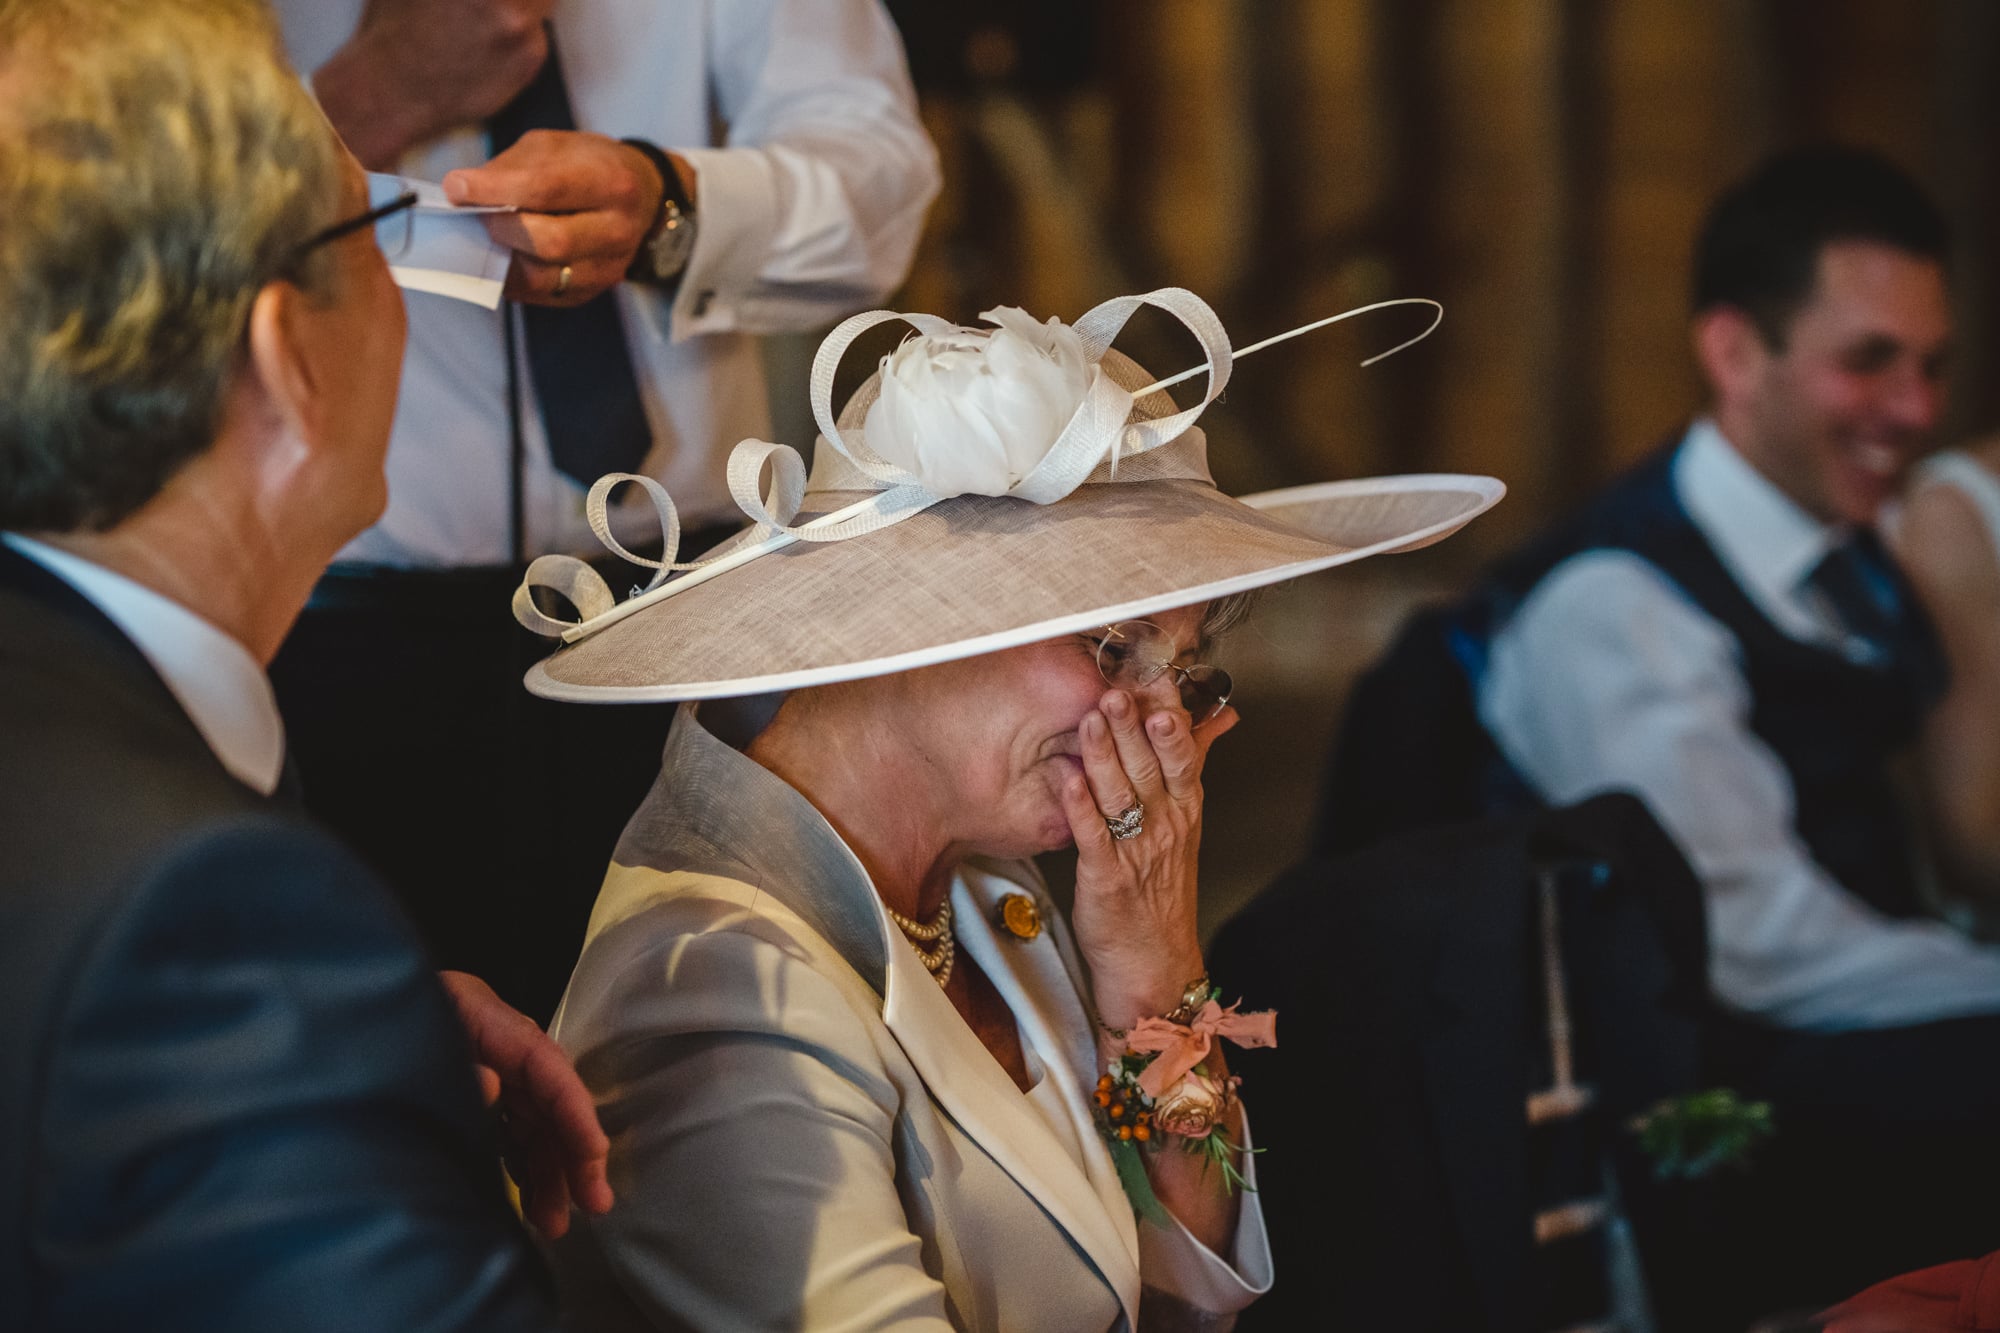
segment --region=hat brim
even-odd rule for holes
[[[544,698],[587,703],[659,703],[761,694],[883,675],[988,653],[1270,585],[1379,554],[1416,549],[1448,536],[1499,501],[1506,488],[1489,476],[1429,474],[1313,484],[1232,499],[1194,480],[1084,486],[1054,506],[978,496],[947,500],[887,528],[844,542],[790,545],[647,608],[549,656],[527,672],[526,688]],[[823,496],[829,510],[852,496]]]

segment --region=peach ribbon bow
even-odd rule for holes
[[[1126,1038],[1131,1051],[1158,1053],[1140,1074],[1138,1084],[1147,1096],[1155,1099],[1174,1086],[1208,1055],[1215,1037],[1224,1037],[1242,1047],[1275,1047],[1275,1010],[1238,1014],[1238,1004],[1225,1008],[1210,998],[1186,1026],[1153,1016],[1140,1021]]]

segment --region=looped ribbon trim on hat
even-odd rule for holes
[[[671,571],[695,569],[700,565],[674,563],[681,530],[677,512],[665,487],[647,475],[614,472],[598,479],[587,493],[585,515],[594,535],[611,553],[631,564],[654,570],[652,578],[643,588],[634,588],[634,597],[660,586]],[[570,556],[544,555],[530,564],[511,604],[517,621],[535,633],[554,638],[577,622],[563,622],[545,614],[535,604],[532,593],[537,586],[558,593],[574,606],[585,623],[614,609],[617,601],[603,578],[588,563]],[[656,560],[629,550],[612,533],[608,512],[608,498],[612,490],[627,482],[639,486],[653,503],[664,538],[664,558]]]
[[[804,461],[792,447],[746,438],[731,453],[726,476],[733,501],[755,525],[755,536],[721,557],[677,563],[680,523],[670,497],[653,479],[625,472],[601,478],[589,491],[585,513],[596,536],[615,556],[655,572],[649,582],[620,604],[596,569],[572,555],[544,555],[530,564],[513,599],[514,614],[524,628],[572,644],[652,604],[795,542],[837,542],[885,528],[958,494],[934,491],[918,476],[884,459],[868,445],[864,430],[840,430],[832,399],[836,371],[847,349],[863,334],[881,323],[901,320],[929,338],[965,332],[937,316],[879,310],[853,315],[830,332],[815,355],[808,392],[825,446],[838,455],[857,488],[872,487],[875,493],[838,511],[797,525],[807,485]],[[1119,458],[1160,448],[1182,435],[1228,385],[1234,358],[1362,313],[1402,304],[1439,305],[1421,297],[1378,302],[1304,325],[1235,353],[1220,320],[1206,302],[1183,288],[1166,288],[1105,301],[1072,325],[1090,363],[1090,381],[1081,403],[1038,463],[1003,495],[1043,505],[1061,501],[1105,463],[1114,481]],[[1205,361],[1187,371],[1132,392],[1118,385],[1098,364],[1126,323],[1143,306],[1157,307],[1181,321],[1201,344]],[[664,542],[659,560],[634,555],[611,535],[607,509],[609,491],[628,481],[642,486],[659,516]],[[1131,420],[1135,398],[1204,373],[1208,375],[1207,391],[1194,406],[1151,420]],[[557,620],[534,604],[537,588],[561,595],[577,609],[578,620]],[[1421,340],[1437,326],[1436,318],[1422,333],[1364,362],[1365,366]]]
[[[1244,1048],[1275,1047],[1275,1011],[1238,1012],[1239,1004],[1224,1008],[1211,997],[1185,1026],[1161,1017],[1146,1017],[1127,1033],[1124,1041],[1129,1051],[1157,1054],[1137,1078],[1141,1091],[1154,1100],[1173,1087],[1208,1056],[1215,1038],[1226,1038]]]
[[[657,482],[630,473],[602,477],[590,490],[585,513],[597,538],[618,557],[654,571],[651,582],[620,604],[596,570],[575,556],[545,555],[532,562],[512,600],[516,620],[535,633],[573,643],[652,603],[793,542],[835,542],[879,530],[952,497],[929,489],[920,477],[885,460],[868,446],[863,430],[840,430],[833,406],[833,382],[844,353],[862,334],[882,323],[901,319],[926,337],[957,333],[957,327],[933,315],[878,310],[849,317],[828,334],[814,358],[809,397],[825,442],[877,491],[866,499],[806,524],[794,523],[807,487],[804,460],[791,447],[755,439],[742,440],[731,453],[726,476],[733,501],[756,526],[758,539],[717,559],[677,563],[680,522],[670,499]],[[1112,299],[1090,310],[1073,327],[1091,363],[1090,382],[1081,403],[1041,460],[1004,494],[1038,504],[1054,503],[1073,492],[1102,463],[1156,448],[1180,436],[1226,388],[1233,358],[1222,322],[1205,302],[1184,288],[1166,288]],[[1132,396],[1097,365],[1133,313],[1150,304],[1182,321],[1201,345],[1210,382],[1199,404],[1152,421],[1131,422]],[[614,539],[608,522],[607,496],[626,480],[642,485],[660,517],[665,547],[659,561],[634,555]],[[577,608],[579,620],[564,623],[534,604],[538,587],[559,594]]]

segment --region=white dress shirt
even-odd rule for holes
[[[1940,922],[1890,919],[1845,890],[1814,859],[1795,828],[1796,795],[1781,759],[1749,727],[1751,700],[1736,639],[1654,566],[1630,551],[1594,550],[1573,557],[1549,572],[1495,637],[1477,701],[1481,719],[1515,769],[1550,802],[1564,804],[1615,789],[1639,794],[1685,852],[1707,889],[1712,985],[1722,1001],[1785,1026],[1830,1030],[1895,1026],[2000,1009],[2000,950],[1979,945]],[[1814,520],[1747,463],[1709,421],[1693,426],[1673,462],[1672,484],[1694,523],[1753,602],[1788,636],[1863,657],[1867,650],[1845,635],[1808,581],[1820,558],[1846,535]]]
[[[688,159],[698,176],[697,239],[679,285],[671,293],[628,282],[616,290],[656,443],[642,469],[664,482],[689,525],[735,516],[723,476],[725,455],[740,439],[768,433],[768,406],[757,334],[812,329],[883,299],[902,280],[939,180],[934,150],[921,127],[899,37],[878,0],[562,0],[554,12],[556,38],[578,126],[613,136],[645,138]],[[481,565],[508,561],[509,443],[503,313],[417,292],[408,296],[409,342],[388,466],[391,500],[383,520],[344,550],[341,559],[418,566]],[[554,469],[523,364],[526,552],[602,553],[584,518],[584,487]],[[276,0],[291,56],[300,70],[315,71],[346,42],[359,22],[365,0]],[[397,171],[431,181],[490,157],[483,130],[469,126],[409,152]],[[626,542],[658,537],[650,506],[641,501],[614,514],[614,526]]]
[[[285,738],[272,689],[262,667],[240,642],[184,606],[114,572],[73,555],[13,533],[0,533],[0,540],[63,580],[105,614],[135,645],[156,670],[223,766],[240,781],[267,797],[276,791],[284,762]]]

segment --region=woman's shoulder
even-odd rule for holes
[[[1940,450],[1924,460],[1913,470],[1906,488],[1906,504],[1920,503],[1927,493],[1957,491],[1989,517],[2000,502],[2000,437],[1992,437],[1959,447]]]
[[[1946,451],[1925,462],[1886,528],[1892,548],[1936,614],[1941,606],[1962,600],[1975,607],[1991,606],[1996,559],[2000,557],[2000,476],[1967,452]]]
[[[771,890],[720,873],[613,866],[604,885],[553,1031],[574,1054],[601,1043],[703,1032],[763,1033],[844,1048],[870,1041],[869,1028],[880,1024],[881,998],[827,937]]]
[[[638,955],[687,947],[714,936],[770,941],[812,952],[825,942],[810,924],[764,887],[726,873],[688,869],[666,870],[614,864],[608,870],[592,910],[576,972],[609,967],[622,970]]]

